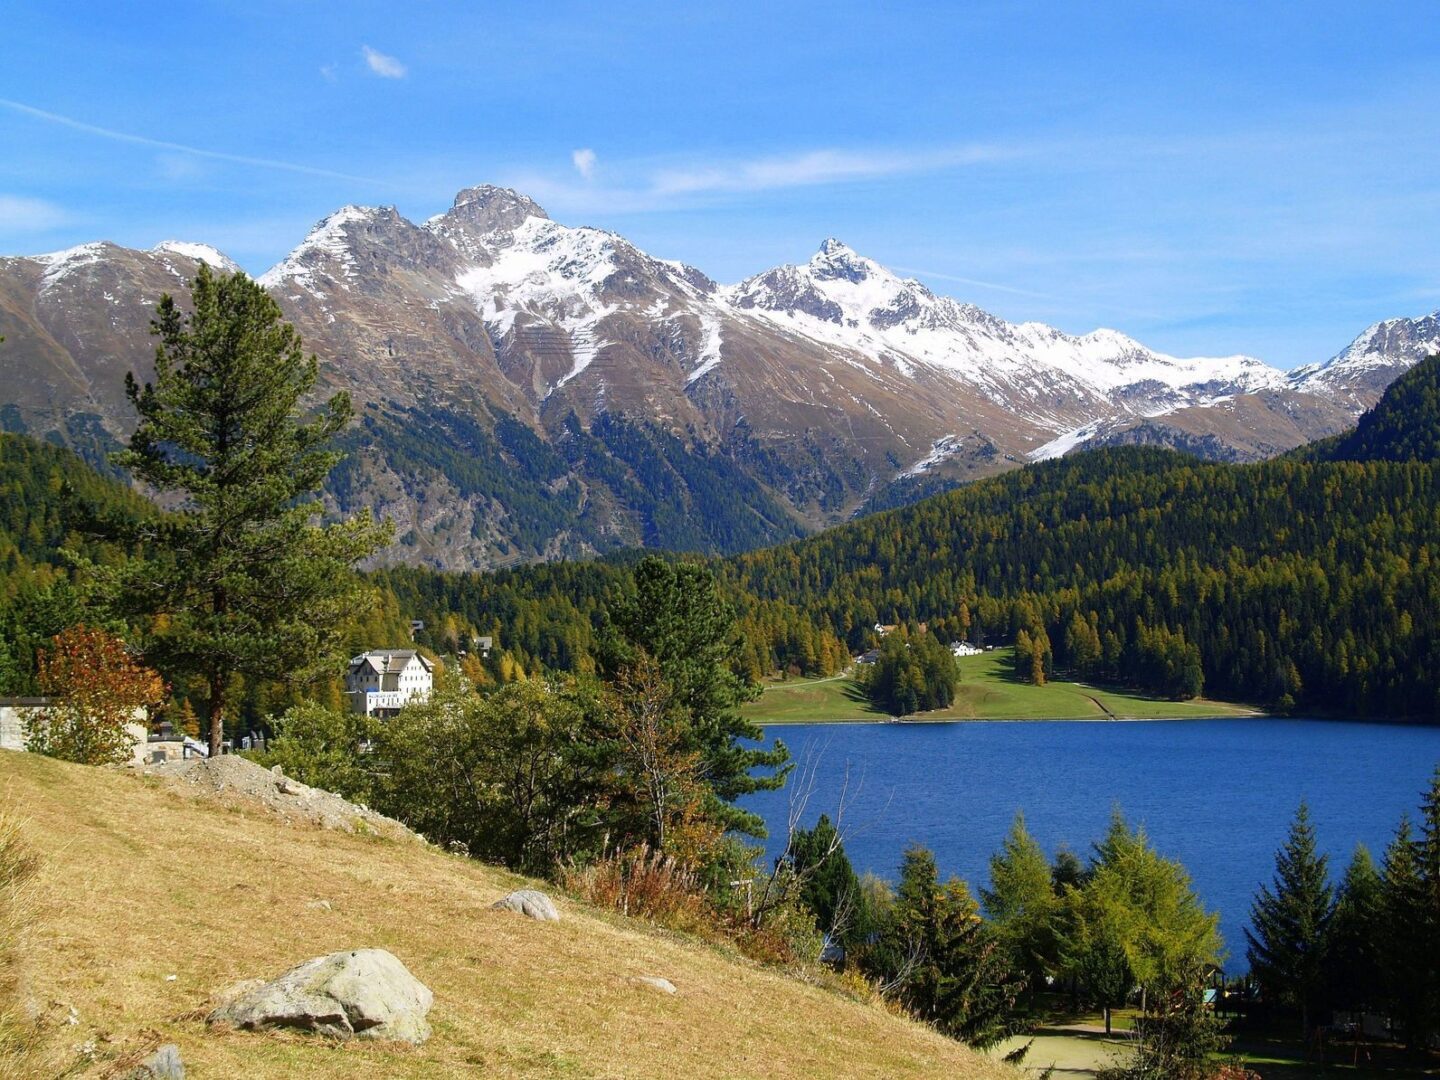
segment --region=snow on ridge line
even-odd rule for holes
[[[175,240],[165,240],[150,249],[151,254],[173,254],[199,261],[203,261],[215,268],[231,271],[240,269],[237,263],[213,246],[201,243]]]
[[[107,247],[115,246],[106,241],[96,241],[53,252],[27,257],[29,261],[37,262],[46,268],[42,276],[39,292],[43,294],[73,272],[85,266],[100,262]]]
[[[283,259],[256,279],[267,290],[289,279],[318,296],[308,269],[300,262],[308,253],[315,252],[330,255],[340,262],[345,277],[353,277],[355,272],[354,262],[346,243],[345,227],[353,223],[371,220],[385,212],[385,208],[348,204],[319,221],[309,232],[301,243]],[[342,288],[349,288],[341,281]]]

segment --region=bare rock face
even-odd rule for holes
[[[546,894],[537,890],[523,889],[512,892],[491,906],[496,909],[512,911],[538,921],[560,921],[560,916],[551,898]]]
[[[1249,460],[1342,430],[1402,371],[1440,345],[1440,314],[1379,323],[1326,363],[1284,373],[1247,356],[1176,359],[1108,329],[1077,336],[1037,323],[1015,324],[903,277],[832,238],[805,263],[777,267],[722,287],[694,267],[652,257],[616,233],[553,222],[536,202],[513,190],[482,185],[459,192],[451,209],[419,224],[390,207],[345,206],[320,221],[291,253],[259,279],[320,360],[319,398],[343,388],[356,404],[356,423],[342,436],[347,458],[327,484],[326,510],[391,517],[397,538],[381,559],[473,570],[539,559],[580,558],[633,545],[725,553],[777,543],[880,507],[1124,433],[1124,441],[1178,446],[1211,457]],[[222,253],[198,244],[168,242],[146,252],[99,242],[45,255],[0,259],[0,429],[58,441],[100,465],[132,432],[136,416],[123,391],[125,373],[152,378],[154,347],[148,324],[160,294],[173,291],[182,305],[199,264],[236,269]]]
[[[313,958],[270,981],[246,989],[210,1013],[206,1021],[253,1031],[284,1026],[340,1039],[359,1038],[404,1041],[419,1045],[431,1034],[426,1017],[434,999],[431,991],[414,977],[397,957],[383,949],[363,949]]]

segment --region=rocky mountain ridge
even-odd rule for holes
[[[401,541],[386,557],[462,568],[589,553],[636,544],[724,551],[784,539],[876,506],[1081,446],[1109,442],[1160,442],[1219,457],[1258,458],[1343,429],[1398,374],[1440,341],[1436,316],[1378,324],[1331,361],[1287,374],[1249,357],[1179,359],[1158,353],[1111,329],[1075,337],[1039,323],[1013,324],[896,275],[832,238],[810,259],[722,287],[694,267],[649,256],[616,233],[559,224],[521,193],[484,185],[460,192],[450,210],[418,225],[391,208],[345,207],[321,221],[294,251],[259,278],[320,358],[325,386],[349,390],[360,414],[347,440],[352,456],[332,480],[328,498],[337,509],[372,507],[397,519]],[[0,259],[1,426],[64,441],[94,460],[130,430],[122,376],[150,370],[149,310],[162,291],[181,292],[200,258],[229,271],[235,265],[211,247],[169,241],[147,252],[96,243],[47,256]]]

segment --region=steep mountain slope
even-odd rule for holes
[[[1397,318],[1377,323],[1368,328],[1343,351],[1324,363],[1301,368],[1291,373],[1290,384],[1300,391],[1325,395],[1365,409],[1374,405],[1384,390],[1403,372],[1426,357],[1440,352],[1440,311],[1416,318]]]
[[[343,510],[368,507],[397,519],[399,542],[386,558],[457,567],[484,567],[640,545],[728,552],[785,539],[846,517],[1074,448],[1107,441],[1164,443],[1212,457],[1255,459],[1343,429],[1378,390],[1382,359],[1398,371],[1409,363],[1410,339],[1398,330],[1373,337],[1363,378],[1336,361],[1297,380],[1248,357],[1178,360],[1107,329],[1076,337],[1039,324],[1014,324],[935,293],[830,240],[804,265],[778,267],[726,288],[690,266],[651,257],[614,233],[557,223],[521,193],[484,186],[461,191],[450,210],[418,225],[391,208],[345,207],[320,222],[293,252],[260,278],[320,358],[325,386],[351,392],[360,416],[346,440],[353,456],[331,482],[331,505]],[[48,256],[0,259],[0,427],[60,439],[97,462],[134,423],[120,390],[125,371],[150,371],[149,309],[161,292],[182,290],[199,257],[228,268],[224,255],[198,245],[168,243],[146,253],[99,243]]]

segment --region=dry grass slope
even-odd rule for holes
[[[178,1042],[192,1075],[199,1077],[414,1077],[475,1076],[654,1077],[929,1076],[1003,1078],[1018,1074],[874,1005],[859,1003],[722,954],[710,947],[568,903],[561,923],[541,924],[488,908],[521,880],[495,869],[415,844],[329,831],[255,810],[195,801],[135,773],[72,766],[24,754],[0,751],[0,790],[25,813],[25,842],[40,856],[28,995],[43,1019],[44,1050],[68,1056],[89,1042],[96,1055],[86,1075],[106,1076],[160,1042]],[[198,1015],[212,993],[241,978],[272,975],[311,955],[362,945],[394,951],[435,993],[434,1037],[420,1049],[380,1043],[334,1045],[304,1036],[208,1032]],[[679,988],[674,997],[635,986],[636,976],[662,976]]]

